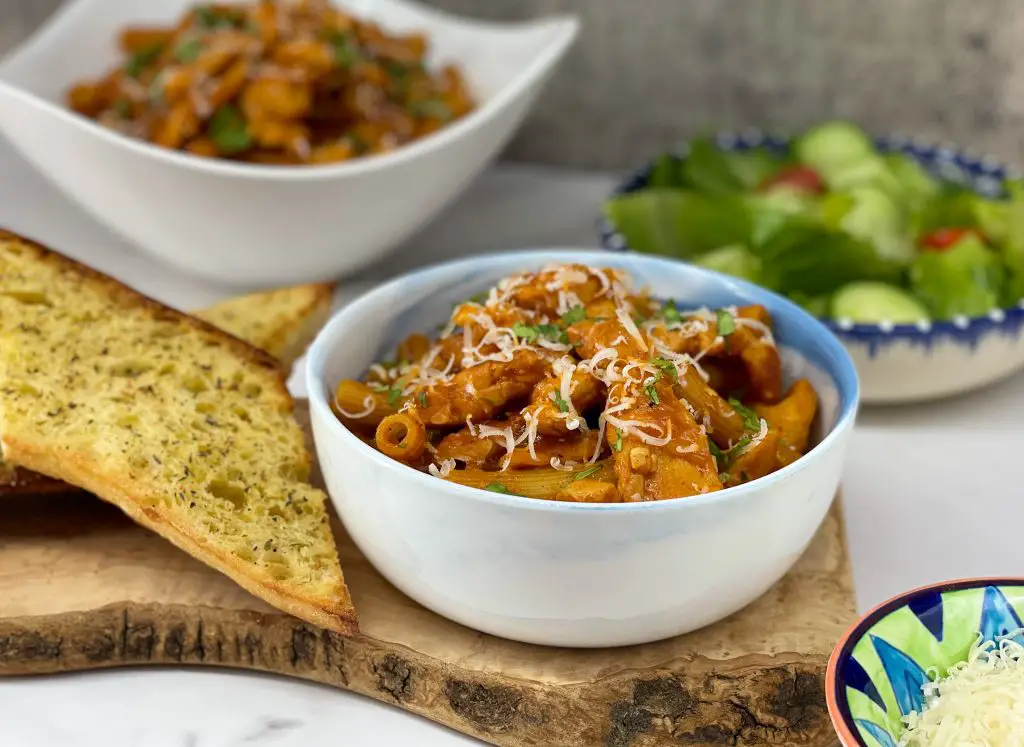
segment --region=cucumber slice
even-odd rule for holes
[[[840,228],[855,237],[870,242],[875,248],[879,256],[887,260],[903,263],[908,263],[914,259],[914,248],[912,242],[907,238],[903,223],[903,216],[897,205],[885,191],[872,187],[860,187],[847,193],[852,200],[852,205],[840,221]]]
[[[902,195],[901,184],[881,157],[872,156],[843,167],[837,170],[826,177],[826,182],[831,190],[842,191],[859,188],[870,188],[882,190],[895,199],[899,199]]]
[[[835,121],[821,124],[806,132],[795,145],[794,152],[801,162],[817,169],[828,183],[832,176],[861,161],[876,157],[876,151],[870,139],[856,126],[847,122]]]
[[[869,324],[887,322],[898,324],[912,323],[929,319],[928,312],[920,302],[902,289],[886,283],[876,282],[853,282],[839,289],[832,298],[831,313],[834,318],[849,319],[855,322]]]

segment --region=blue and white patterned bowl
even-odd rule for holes
[[[1024,367],[1024,300],[1011,308],[997,309],[984,316],[908,324],[855,324],[847,320],[822,320],[843,342],[857,366],[862,386],[862,401],[869,404],[893,404],[929,400],[971,391],[1004,378]],[[991,158],[978,156],[946,144],[933,144],[896,135],[879,138],[876,143],[882,151],[905,153],[941,180],[965,184],[984,196],[997,197],[1002,194],[1002,181],[1017,174]],[[744,150],[761,145],[776,149],[784,148],[788,140],[753,130],[738,134],[722,133],[715,140],[723,150]],[[608,250],[629,250],[627,240],[605,216],[598,221],[601,242]],[[653,167],[652,161],[633,173],[612,192],[616,196],[645,188]],[[685,158],[688,145],[682,144],[676,154]]]
[[[906,592],[887,601],[865,615],[837,644],[826,669],[826,699],[831,719],[844,747],[897,747],[905,730],[903,718],[913,711],[920,713],[925,706],[922,686],[937,675],[943,676],[952,665],[966,660],[971,647],[979,640],[994,641],[1007,637],[1024,646],[1021,630],[1024,626],[1024,579],[988,579],[955,580]]]

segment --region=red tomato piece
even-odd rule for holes
[[[762,192],[774,187],[784,186],[802,192],[820,194],[826,192],[826,186],[820,174],[813,168],[806,166],[794,166],[786,168],[763,182],[761,186]]]
[[[922,248],[938,252],[946,251],[956,244],[962,239],[968,236],[975,236],[984,242],[985,238],[978,230],[970,228],[942,228],[925,235],[921,238],[920,243]]]

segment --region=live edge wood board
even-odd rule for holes
[[[376,573],[337,525],[343,565],[360,616],[361,634],[350,639],[313,627],[269,607],[92,496],[77,493],[0,501],[0,675],[24,675],[131,665],[180,664],[246,668],[303,678],[370,696],[497,745],[644,747],[659,745],[834,745],[835,739],[825,708],[823,688],[825,660],[855,612],[844,534],[838,505],[828,516],[812,544],[792,572],[753,605],[715,626],[667,641],[627,648],[596,650],[551,649],[504,641],[444,620],[402,595]]]

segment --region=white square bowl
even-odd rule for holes
[[[263,166],[196,157],[125,137],[69,110],[63,103],[64,92],[75,80],[100,74],[117,62],[116,35],[125,25],[173,22],[196,2],[189,0],[74,0],[0,63],[0,130],[41,173],[103,224],[147,252],[190,272],[222,282],[240,285],[275,285],[330,279],[369,264],[406,239],[446,205],[494,158],[522,121],[546,79],[578,35],[578,19],[565,15],[522,24],[492,24],[458,18],[402,0],[343,0],[337,5],[394,32],[423,31],[429,38],[429,63],[456,63],[462,68],[478,101],[478,109],[436,133],[386,154],[325,166]]]

